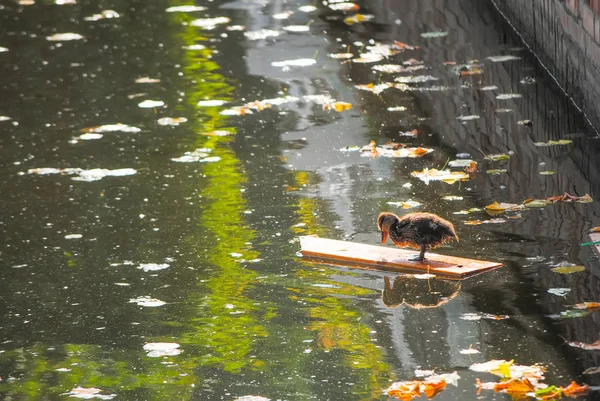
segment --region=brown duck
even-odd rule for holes
[[[409,246],[420,250],[420,255],[409,259],[413,261],[423,261],[426,250],[434,248],[448,241],[458,238],[452,223],[434,214],[428,213],[412,213],[399,217],[392,213],[384,212],[378,215],[377,224],[382,233],[381,242],[385,243],[388,237],[388,235],[396,246],[403,247]]]

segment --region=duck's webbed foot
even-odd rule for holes
[[[420,262],[424,260],[424,257],[426,249],[424,245],[422,245],[421,248],[419,255],[411,257],[407,260],[412,261],[418,261]]]

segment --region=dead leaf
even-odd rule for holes
[[[584,303],[580,303],[572,305],[573,308],[575,309],[579,309],[583,310],[588,309],[593,309],[600,308],[600,302],[582,302]]]
[[[511,159],[509,154],[495,154],[493,155],[486,155],[485,158],[486,160],[495,161],[503,161]]]
[[[464,224],[467,225],[471,225],[490,224],[497,224],[506,223],[507,221],[506,219],[498,218],[494,218],[496,219],[484,220],[475,220],[465,221]]]
[[[564,261],[550,266],[552,267],[551,271],[561,274],[568,274],[585,271],[585,267],[581,265],[577,265]]]
[[[337,112],[341,112],[346,110],[350,110],[352,108],[352,104],[347,102],[341,102],[339,101],[337,102],[325,104],[323,106],[323,110],[332,110],[332,109]]]
[[[448,170],[444,170],[430,169],[426,168],[421,171],[415,171],[411,172],[411,176],[419,178],[427,184],[431,181],[441,181],[445,182],[449,184],[453,184],[458,181],[465,181],[470,179],[469,175],[463,172],[455,172]]]
[[[545,198],[545,200],[552,203],[561,202],[572,202],[585,203],[589,203],[593,202],[593,200],[589,194],[587,194],[583,196],[577,196],[571,195],[565,192],[563,195],[559,195]]]
[[[589,391],[589,386],[587,385],[579,385],[574,381],[572,381],[570,385],[565,388],[560,387],[564,395],[571,396],[575,396],[585,394]]]
[[[409,45],[399,41],[394,41],[393,46],[395,48],[401,50],[414,50],[419,49],[419,46],[415,46]],[[416,61],[417,60],[411,59],[412,61]],[[413,65],[411,64],[406,64],[409,65]],[[415,62],[418,63],[420,62]]]
[[[597,340],[597,341],[593,343],[573,342],[567,342],[567,344],[573,347],[580,348],[586,350],[600,350],[600,340]]]
[[[421,391],[430,399],[436,395],[443,391],[446,386],[446,381],[442,379],[437,381],[431,381],[427,380],[421,383]]]
[[[486,212],[490,215],[495,216],[503,213],[506,211],[510,211],[521,210],[525,207],[523,205],[506,203],[501,203],[495,202],[485,207]]]
[[[349,59],[355,56],[351,53],[331,53],[333,54],[329,54],[330,59],[331,58],[338,59]]]
[[[358,14],[344,18],[344,22],[348,25],[352,25],[367,22],[373,19],[374,17],[373,15],[356,13]]]
[[[543,147],[561,145],[567,145],[572,143],[572,140],[564,139],[560,139],[562,140],[551,140],[547,142],[536,142],[533,144],[539,147]]]

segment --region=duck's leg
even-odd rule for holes
[[[419,261],[419,262],[424,260],[425,250],[426,252],[426,247],[425,245],[421,245],[420,255],[409,258],[410,261]]]

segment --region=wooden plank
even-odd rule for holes
[[[453,279],[461,279],[493,269],[501,267],[501,263],[441,255],[427,252],[425,256],[425,260],[421,262],[407,260],[411,257],[418,255],[418,252],[394,247],[385,247],[321,238],[314,236],[300,236],[301,251],[304,258],[319,262],[341,266],[348,266],[378,270],[401,272],[409,272],[430,273]]]

